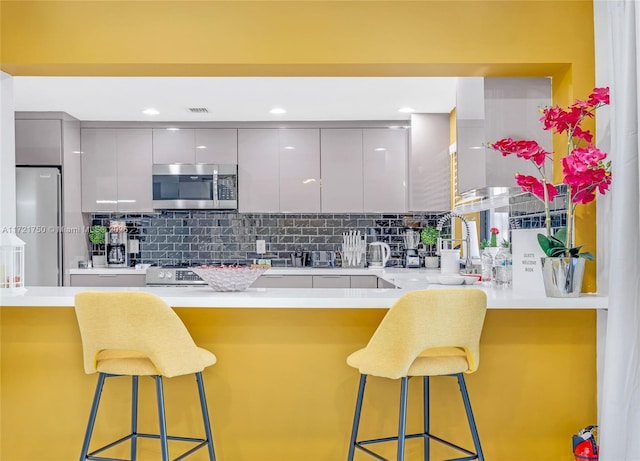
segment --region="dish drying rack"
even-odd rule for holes
[[[361,268],[366,266],[366,237],[361,235],[361,231],[351,231],[343,233],[343,242],[341,248],[342,267],[346,267]]]

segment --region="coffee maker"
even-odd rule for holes
[[[125,232],[107,232],[106,245],[107,267],[128,267],[129,257],[127,246],[127,240],[128,234]]]

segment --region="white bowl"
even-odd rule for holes
[[[242,291],[248,288],[264,272],[269,268],[237,266],[220,266],[218,267],[198,267],[190,269],[195,273],[210,286],[213,290],[222,292],[235,291]]]
[[[460,285],[464,283],[465,282],[465,278],[461,276],[455,275],[442,275],[438,277],[438,279],[439,283],[445,285]]]
[[[464,284],[467,285],[472,285],[478,283],[480,279],[479,278],[478,276],[468,275],[462,275],[462,276],[464,279]]]

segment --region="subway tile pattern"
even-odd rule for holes
[[[428,225],[436,227],[438,220],[446,213],[364,214],[252,214],[232,212],[189,210],[139,214],[92,214],[92,223],[108,226],[110,220],[123,220],[127,222],[128,231],[140,240],[140,253],[131,261],[163,265],[228,264],[247,264],[258,258],[271,259],[274,266],[289,266],[291,253],[298,249],[306,251],[324,250],[336,252],[340,249],[343,232],[353,230],[367,236],[367,243],[379,240],[389,243],[391,250],[391,259],[388,265],[401,265],[404,246],[403,232],[408,228],[419,230]],[[265,240],[267,253],[263,255],[257,255],[255,242],[259,239]]]

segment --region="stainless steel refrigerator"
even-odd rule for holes
[[[25,286],[62,286],[62,265],[61,198],[61,174],[59,169],[54,167],[16,167],[16,174],[16,235],[25,242]]]

